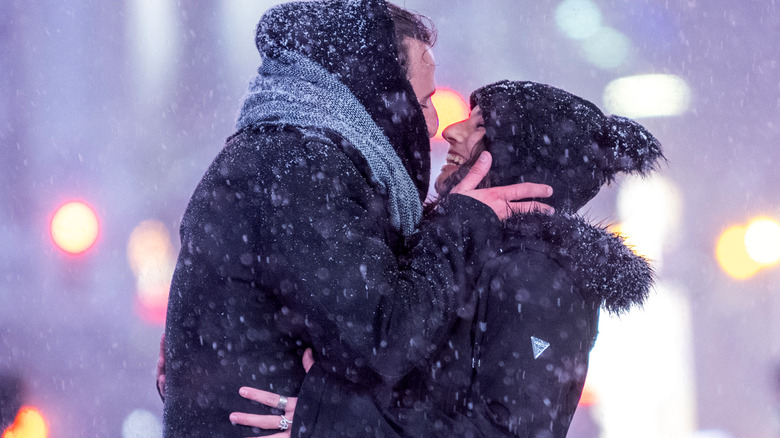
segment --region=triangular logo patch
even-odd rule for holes
[[[541,339],[532,336],[531,339],[534,357],[534,359],[538,359],[538,358],[551,344]]]

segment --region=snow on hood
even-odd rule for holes
[[[353,92],[388,138],[417,186],[422,202],[427,194],[430,174],[430,145],[422,110],[398,61],[393,23],[384,0],[322,0],[285,3],[270,9],[262,17],[257,27],[256,44],[262,57],[278,57],[284,50],[301,53],[333,74]]]

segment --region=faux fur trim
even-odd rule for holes
[[[584,290],[595,298],[601,300],[605,309],[612,314],[621,314],[627,311],[633,306],[641,306],[648,296],[654,281],[655,273],[647,259],[634,253],[625,243],[623,238],[603,228],[595,226],[578,216],[531,214],[514,215],[505,223],[507,236],[506,242],[531,247],[535,239],[549,245],[550,255],[568,269],[576,280],[582,282]]]

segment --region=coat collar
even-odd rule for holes
[[[625,243],[621,237],[603,228],[594,226],[578,216],[530,214],[512,216],[505,224],[507,250],[543,246],[545,251],[571,273],[572,277],[583,285],[583,289],[594,299],[601,301],[606,310],[614,314],[620,314],[627,311],[633,306],[641,306],[648,296],[655,274],[648,260],[634,253]]]

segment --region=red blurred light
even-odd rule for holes
[[[59,207],[54,214],[50,223],[50,231],[52,239],[56,246],[62,250],[70,254],[79,254],[85,252],[94,245],[97,240],[99,231],[99,224],[97,216],[93,209],[87,203],[80,201],[71,201]]]
[[[135,301],[136,312],[141,319],[146,322],[153,325],[159,325],[164,326],[166,318],[167,310],[169,285],[158,285],[152,290],[139,291]]]

